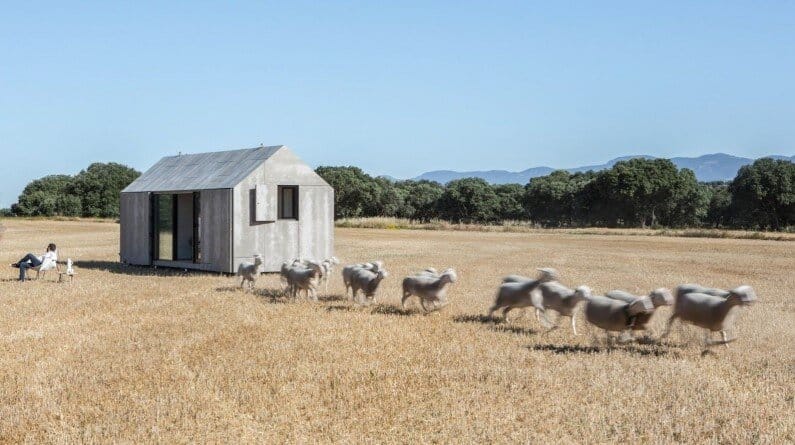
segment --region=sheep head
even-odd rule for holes
[[[558,274],[556,269],[552,268],[538,268],[536,269],[539,273],[539,281],[543,282],[556,281],[558,278]]]
[[[254,261],[254,265],[258,268],[263,263],[262,258],[260,254],[255,254],[253,257]]]
[[[447,283],[453,283],[457,281],[457,275],[454,269],[450,268],[448,268],[440,275],[440,279]]]
[[[746,306],[754,303],[757,299],[755,292],[752,287],[747,285],[744,285],[731,290],[728,298],[732,298],[737,300],[740,305]]]
[[[674,298],[672,293],[669,289],[665,288],[659,288],[652,291],[649,296],[654,307],[665,306],[669,306],[674,304]]]
[[[592,295],[591,289],[588,286],[582,285],[575,289],[574,296],[575,301],[584,301],[590,299]]]
[[[633,302],[628,305],[627,311],[631,316],[635,316],[644,313],[651,313],[654,309],[654,305],[651,298],[647,296],[636,299],[634,302]]]

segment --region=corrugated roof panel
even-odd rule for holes
[[[163,158],[122,191],[125,192],[147,192],[193,190],[227,188],[232,188],[240,182],[265,160],[269,158],[284,146],[270,146],[239,150],[171,156]]]

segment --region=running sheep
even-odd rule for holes
[[[382,280],[390,274],[382,267],[380,267],[375,271],[364,268],[358,268],[353,271],[350,278],[350,283],[352,291],[352,298],[356,303],[363,304],[372,304],[375,300],[375,294]],[[361,290],[364,296],[364,300],[357,300],[357,293]]]
[[[426,312],[429,312],[441,309],[449,303],[446,297],[447,291],[451,284],[457,281],[457,275],[454,269],[448,268],[440,274],[437,274],[435,269],[429,268],[415,275],[406,277],[402,282],[403,296],[401,302],[402,307],[405,308],[405,304],[408,299],[413,296],[417,296],[420,300],[421,305]]]
[[[725,344],[728,348],[728,343],[737,338],[728,339],[727,331],[732,328],[733,320],[728,315],[735,306],[749,306],[757,300],[755,292],[751,286],[744,285],[729,291],[726,297],[718,296],[698,291],[709,288],[701,288],[696,285],[684,285],[677,288],[673,312],[668,321],[667,327],[661,338],[665,338],[670,332],[673,322],[678,319],[705,329],[704,342],[705,349],[716,344]],[[721,332],[722,341],[713,342],[710,335],[714,332]],[[696,292],[686,292],[695,288]]]
[[[534,304],[533,300],[539,298],[538,294],[533,295],[538,288],[540,284],[551,281],[556,279],[557,275],[556,270],[549,268],[539,268],[539,279],[532,279],[515,275],[510,275],[504,278],[502,283],[498,289],[494,304],[489,310],[488,316],[491,318],[496,310],[503,309],[502,316],[507,322],[507,314],[513,309],[530,307],[532,306],[537,308],[539,304]]]
[[[671,306],[674,302],[674,298],[670,290],[666,288],[659,288],[650,292],[647,297],[637,296],[621,290],[614,290],[605,294],[605,297],[631,304],[642,298],[649,298],[653,307],[650,312],[639,313],[635,316],[631,331],[644,331],[648,330],[648,324],[657,308],[663,306]]]
[[[248,291],[253,290],[257,278],[259,274],[259,269],[262,264],[262,256],[256,253],[253,257],[253,263],[249,262],[241,262],[238,268],[237,275],[241,277],[241,282],[240,287],[244,289],[244,284],[248,281]]]
[[[372,272],[376,272],[384,268],[383,261],[375,261],[368,263],[361,263],[348,265],[343,268],[341,273],[342,275],[343,283],[346,289],[346,294],[347,296],[348,290],[352,288],[351,284],[351,280],[353,275],[355,271],[359,269],[363,269],[368,270]],[[354,294],[350,297],[353,298]]]
[[[608,340],[613,340],[609,332],[622,332],[633,329],[639,317],[653,313],[654,307],[651,298],[647,297],[634,298],[626,301],[605,296],[591,295],[590,288],[581,285],[575,292],[581,293],[585,300],[584,317],[590,323],[608,332]]]
[[[313,262],[308,262],[306,267],[302,264],[296,264],[288,268],[286,272],[288,285],[292,299],[296,299],[300,291],[304,291],[306,298],[310,298],[314,301],[318,301],[317,296],[317,289],[322,271],[321,265]]]

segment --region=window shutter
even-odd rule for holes
[[[266,222],[275,221],[277,216],[277,207],[278,199],[275,186],[263,184],[258,184],[255,188],[255,220],[259,222]]]

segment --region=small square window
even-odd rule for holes
[[[298,186],[278,186],[278,213],[279,219],[291,219],[298,220]]]

